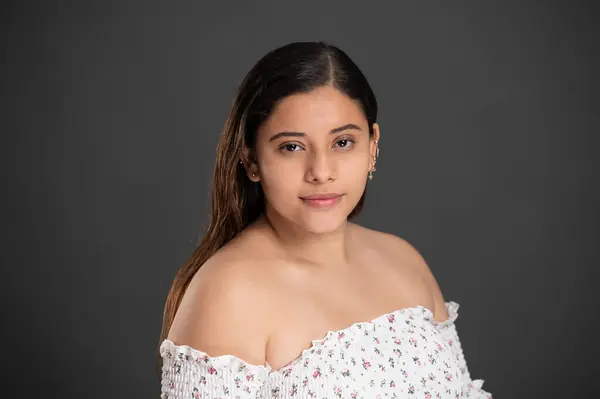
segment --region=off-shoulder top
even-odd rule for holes
[[[312,345],[286,366],[276,370],[267,365],[252,365],[232,355],[210,356],[200,350],[166,340],[161,343],[160,352],[163,361],[162,370],[161,399],[189,399],[312,398],[316,399],[335,398],[396,398],[433,399],[460,398],[489,399],[492,395],[482,389],[483,380],[472,380],[469,372],[455,325],[459,304],[455,302],[446,302],[449,318],[443,322],[436,321],[432,312],[424,306],[405,308],[379,316],[372,321],[355,323],[341,330],[328,332],[322,339],[312,341]]]

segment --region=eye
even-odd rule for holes
[[[279,147],[280,150],[286,152],[296,152],[301,150],[302,148],[299,144],[295,143],[286,143],[288,144],[284,144]]]
[[[335,143],[338,147],[343,148],[350,148],[355,142],[353,139],[349,138],[342,138]]]

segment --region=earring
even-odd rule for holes
[[[251,173],[252,177],[256,177],[256,173],[254,172]],[[243,161],[241,160],[240,159],[239,164],[243,165]]]
[[[376,162],[377,158],[379,155],[379,150],[378,143],[376,140],[376,153],[373,159],[373,165],[370,171],[369,172],[369,180],[372,180],[373,178],[373,172],[376,171]]]

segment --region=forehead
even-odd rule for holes
[[[323,86],[306,93],[300,93],[289,96],[280,101],[264,124],[261,130],[268,131],[286,129],[291,129],[308,133],[323,131],[327,132],[332,129],[348,123],[353,123],[361,126],[366,125],[366,119],[359,104],[338,90],[330,86]]]

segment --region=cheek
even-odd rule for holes
[[[264,163],[260,166],[262,171],[261,176],[262,183],[265,194],[275,200],[279,198],[292,195],[297,197],[302,180],[302,167],[296,162],[289,160],[265,159]]]
[[[355,182],[363,182],[364,178],[366,178],[368,171],[369,161],[368,154],[361,152],[362,153],[357,153],[352,156],[344,157],[340,159],[339,169],[340,173],[339,177],[344,179],[344,181]]]

